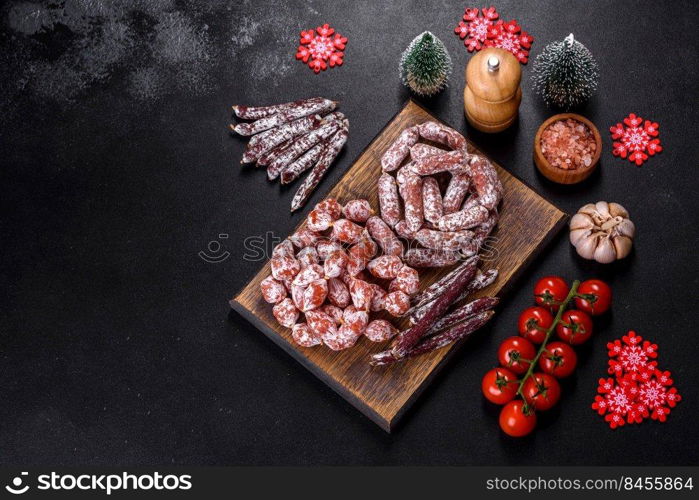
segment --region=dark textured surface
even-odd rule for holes
[[[602,73],[600,89],[583,113],[599,126],[605,144],[600,170],[582,185],[562,188],[542,180],[531,163],[532,139],[539,124],[551,114],[530,90],[531,63],[525,66],[520,120],[506,133],[489,137],[467,128],[462,112],[463,69],[470,55],[452,31],[465,7],[460,2],[289,2],[284,5],[212,3],[207,9],[188,3],[148,3],[149,12],[110,13],[105,21],[133,28],[132,41],[116,60],[101,66],[94,44],[74,42],[92,36],[92,29],[74,23],[36,33],[9,16],[13,3],[2,7],[1,230],[0,403],[0,463],[161,464],[699,464],[697,431],[696,294],[696,108],[699,60],[695,26],[699,20],[694,2],[675,2],[663,9],[654,2],[500,2],[496,5],[505,19],[516,18],[535,38],[532,56],[572,31],[596,56]],[[317,94],[338,99],[352,126],[345,153],[312,198],[316,202],[408,97],[397,79],[397,58],[412,38],[427,28],[445,41],[456,67],[448,90],[423,104],[442,119],[461,127],[489,154],[569,213],[587,202],[603,199],[623,203],[639,228],[634,255],[617,265],[601,266],[579,260],[562,233],[530,268],[489,326],[460,353],[392,436],[383,433],[234,313],[229,313],[227,301],[258,270],[259,262],[242,261],[244,237],[272,232],[285,235],[301,218],[287,214],[293,188],[268,184],[261,172],[238,167],[244,142],[226,133],[231,103],[273,103]],[[565,384],[562,402],[530,438],[513,442],[498,431],[496,410],[485,403],[478,390],[482,374],[494,364],[498,341],[513,333],[518,312],[531,303],[531,288],[538,277],[552,272],[570,278],[603,277],[612,283],[616,299],[613,314],[596,323],[598,334],[580,352],[580,369]],[[611,431],[589,407],[606,364],[605,342],[633,329],[660,344],[660,365],[672,371],[683,400],[664,425],[653,422]],[[659,121],[664,152],[639,168],[611,156],[608,127],[631,112]],[[344,65],[317,75],[293,59],[299,30],[329,22],[350,39]],[[205,263],[196,254],[220,233],[230,234],[222,243],[232,255],[220,264]],[[198,50],[181,52],[173,43],[189,34]],[[134,74],[150,74],[160,86],[147,85]]]

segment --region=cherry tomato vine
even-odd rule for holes
[[[595,316],[605,313],[611,305],[611,290],[607,284],[599,280],[574,281],[570,287],[561,277],[548,276],[539,280],[534,289],[534,297],[537,305],[523,311],[518,321],[518,335],[504,339],[498,350],[498,359],[501,366],[489,371],[482,380],[482,392],[489,401],[504,406],[499,419],[500,427],[510,436],[519,437],[529,434],[536,426],[536,411],[545,411],[555,406],[560,398],[560,385],[556,379],[567,377],[572,374],[577,364],[577,356],[572,346],[586,342],[592,336],[593,326],[590,315]],[[561,341],[551,341],[555,333]]]

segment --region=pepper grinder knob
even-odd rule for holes
[[[487,60],[488,71],[493,72],[497,71],[499,69],[500,65],[500,61],[498,57],[494,56],[490,56]]]

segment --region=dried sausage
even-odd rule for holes
[[[373,275],[379,278],[386,279],[391,279],[396,278],[403,265],[402,261],[399,257],[392,255],[384,255],[374,259],[367,264],[367,270]]]
[[[465,149],[466,141],[463,135],[451,128],[433,121],[429,121],[423,123],[418,126],[420,136],[425,139],[431,141],[446,145],[452,149],[457,150]]]
[[[422,195],[423,201],[424,219],[432,223],[437,223],[443,214],[443,202],[438,182],[432,177],[427,177],[423,179]]]
[[[401,256],[403,252],[403,245],[398,239],[393,231],[380,217],[372,216],[367,220],[366,227],[373,240],[379,245],[385,254],[390,255]]]
[[[296,322],[299,316],[299,311],[291,299],[287,297],[273,307],[273,315],[279,324],[287,328],[291,328]]]
[[[262,296],[266,302],[273,304],[280,302],[287,296],[287,291],[285,285],[281,282],[276,280],[271,275],[260,282]]]
[[[322,337],[319,335],[309,327],[307,323],[298,323],[292,326],[292,338],[297,344],[303,347],[313,347],[322,343]]]
[[[404,183],[401,185],[399,190],[404,202],[405,219],[408,230],[412,232],[417,231],[422,227],[424,219],[422,200],[422,179],[416,175],[407,175]]]
[[[245,136],[249,136],[294,120],[303,117],[314,114],[324,114],[330,112],[336,107],[337,103],[326,99],[321,100],[323,101],[310,103],[293,108],[283,110],[269,116],[264,117],[249,123],[238,123],[233,129],[237,134]]]
[[[346,307],[350,303],[351,299],[348,287],[341,279],[335,278],[328,279],[328,293],[327,298],[330,303],[340,308]]]
[[[438,226],[441,231],[458,231],[474,227],[486,221],[489,214],[487,209],[483,206],[479,204],[468,209],[444,215],[439,221]]]
[[[410,127],[402,131],[398,138],[394,141],[381,158],[381,164],[384,172],[389,172],[397,169],[410,152],[410,147],[417,143],[419,137],[418,132],[418,128],[414,126],[415,127]]]
[[[390,322],[382,319],[378,319],[370,322],[365,329],[364,334],[371,342],[382,342],[390,339],[396,335],[398,331]]]
[[[444,267],[454,265],[459,259],[459,255],[455,252],[448,252],[422,248],[414,248],[409,250],[405,253],[404,262],[408,265],[415,268],[438,267]]]
[[[363,223],[374,214],[368,201],[364,199],[357,199],[355,200],[351,200],[346,203],[343,210],[343,215],[351,221],[356,222]]]
[[[341,128],[328,140],[328,146],[323,152],[313,168],[297,191],[292,201],[291,208],[292,212],[297,210],[304,205],[313,190],[319,183],[346,142],[348,135],[348,128]]]
[[[460,173],[454,173],[452,176],[445,193],[443,201],[443,208],[444,214],[449,214],[458,211],[462,204],[470,186],[470,178],[468,174]]]
[[[401,212],[397,185],[395,180],[389,173],[383,173],[380,177],[378,183],[378,197],[381,217],[390,227],[394,227],[400,220],[400,216]]]

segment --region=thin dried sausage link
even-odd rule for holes
[[[459,256],[457,252],[447,252],[436,250],[421,248],[414,248],[409,250],[405,253],[404,262],[411,267],[417,268],[436,267],[446,267],[454,264],[459,261]]]
[[[425,177],[423,181],[422,193],[423,201],[424,218],[428,221],[436,224],[443,214],[443,202],[439,186],[437,180],[431,177]]]
[[[454,173],[451,178],[444,196],[443,204],[444,214],[449,214],[458,211],[468,192],[470,184],[470,176],[464,173]]]
[[[421,342],[401,356],[396,356],[393,351],[384,351],[372,356],[370,363],[375,366],[386,365],[401,361],[405,359],[428,353],[465,338],[483,326],[494,315],[494,311],[488,310],[472,316],[461,323],[441,333],[429,337]]]
[[[322,117],[316,114],[311,116],[300,118],[274,129],[269,130],[254,136],[249,141],[248,146],[240,163],[248,163],[256,161],[263,155],[280,144],[294,137],[306,133],[322,124]]]
[[[431,175],[445,171],[464,170],[465,153],[461,150],[454,150],[456,151],[447,152],[440,155],[431,156],[412,162],[411,171],[419,175]]]
[[[419,136],[417,127],[413,126],[402,131],[398,138],[394,141],[381,158],[381,164],[384,172],[390,172],[397,169],[410,152],[410,147],[417,143]]]
[[[291,204],[291,212],[295,211],[303,206],[315,188],[320,182],[332,163],[340,152],[348,137],[348,128],[343,127],[332,136],[328,143],[328,148],[324,150],[317,162],[296,193]]]
[[[472,294],[488,286],[494,282],[498,275],[497,269],[491,269],[485,272],[477,271],[476,275],[463,292],[454,302],[455,303],[465,299]],[[429,308],[434,299],[408,311],[410,315],[410,322],[413,324],[418,322],[425,314]]]
[[[470,265],[477,265],[478,261],[478,257],[473,257],[467,260],[466,260],[457,267],[429,286],[424,290],[413,297],[412,302],[418,306],[430,301],[442,294],[451,281],[456,278],[461,270]]]
[[[418,231],[423,226],[424,217],[422,199],[422,178],[413,174],[406,176],[405,183],[400,186],[399,191],[403,199],[404,205],[405,219],[408,230],[412,232]]]
[[[473,266],[469,266],[464,268],[444,292],[443,294],[436,299],[422,319],[411,328],[400,333],[391,351],[396,358],[402,357],[416,345],[431,326],[435,322],[444,314],[451,305],[456,297],[458,297],[471,281],[475,275],[476,271],[475,262]]]
[[[394,178],[389,173],[383,173],[380,177],[378,183],[378,197],[381,217],[390,227],[394,227],[400,220],[401,211],[397,185]]]
[[[340,129],[341,125],[334,121],[317,128],[292,141],[291,145],[282,152],[267,165],[267,172],[269,180],[273,180],[277,178],[283,168],[284,168],[306,151],[318,143],[330,137]]]
[[[457,150],[465,149],[466,141],[463,135],[451,128],[433,121],[429,121],[419,125],[419,133],[422,138],[428,140],[446,145],[452,149]]]
[[[410,155],[411,159],[415,161],[434,156],[440,155],[449,152],[445,150],[437,147],[422,143],[418,143],[410,148]]]
[[[300,157],[285,167],[282,171],[280,176],[281,180],[281,184],[288,184],[292,182],[308,169],[315,165],[320,156],[327,147],[328,143],[326,139],[313,147],[306,152]]]
[[[371,237],[381,248],[385,254],[401,257],[404,249],[402,244],[393,231],[379,216],[371,216],[366,223],[366,227]]]
[[[415,238],[419,243],[427,248],[435,250],[451,251],[455,251],[459,250],[469,243],[473,241],[474,233],[467,230],[451,232],[434,230],[423,228],[416,233]]]
[[[438,226],[441,231],[458,231],[474,227],[486,221],[489,214],[488,210],[483,206],[479,204],[468,209],[444,215],[439,221]]]
[[[486,209],[491,210],[495,209],[502,198],[503,187],[498,177],[495,169],[487,159],[481,156],[475,156],[469,161],[469,166],[471,174],[471,180],[480,202]]]
[[[297,108],[302,106],[306,106],[320,104],[328,100],[321,97],[314,97],[295,101],[265,106],[252,106],[236,105],[232,106],[233,111],[238,118],[246,120],[256,120],[270,116],[286,110]]]
[[[482,297],[471,301],[457,308],[434,323],[425,336],[430,335],[446,328],[452,327],[471,316],[493,308],[499,303],[498,297]]]
[[[325,99],[321,102],[308,104],[281,111],[274,114],[249,123],[239,123],[232,129],[237,133],[244,136],[249,136],[283,124],[299,118],[313,114],[325,114],[335,109],[337,102]]]

